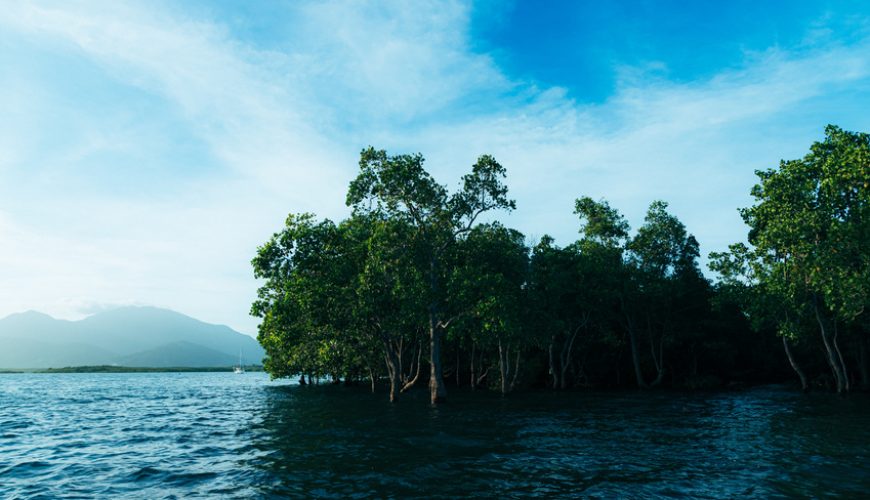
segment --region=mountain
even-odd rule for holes
[[[180,341],[167,344],[120,358],[119,362],[120,366],[144,367],[168,367],[191,366],[201,367],[212,366],[230,366],[238,363],[238,355],[234,356],[185,341]]]
[[[79,321],[58,320],[44,314],[32,311],[14,314],[0,320],[0,368],[41,368],[109,364],[124,366],[164,366],[201,367],[229,366],[237,362],[241,352],[245,364],[261,362],[264,352],[255,339],[235,331],[226,326],[208,324],[170,310],[148,307],[124,307],[99,313]]]

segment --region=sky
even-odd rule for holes
[[[359,151],[370,145],[393,154],[421,152],[432,175],[452,190],[480,154],[493,154],[508,170],[507,183],[518,210],[495,217],[536,239],[548,233],[563,245],[577,239],[579,224],[572,211],[577,196],[607,199],[637,229],[651,200],[663,199],[699,240],[703,255],[745,238],[746,230],[736,210],[749,205],[755,170],[777,167],[779,160],[802,157],[830,122],[852,131],[870,131],[870,3],[857,1],[522,1],[446,2],[412,1],[83,1],[7,2],[0,11],[0,316],[32,309],[70,320],[122,305],[162,306],[255,336],[257,321],[248,314],[258,286],[249,263],[259,246],[281,228],[288,213],[309,212],[336,220],[348,215],[344,190],[357,171]]]

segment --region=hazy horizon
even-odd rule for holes
[[[73,319],[57,317],[49,313],[35,309],[29,309],[20,311],[16,311],[0,316],[0,321],[16,315],[36,314],[43,315],[55,320],[71,321],[76,322],[104,313],[114,311],[120,309],[152,309],[162,311],[166,311],[186,316],[206,324],[214,326],[222,326],[230,328],[237,332],[251,337],[256,338],[256,334],[253,335],[243,332],[234,329],[228,325],[203,321],[183,312],[168,308],[139,304],[131,304],[127,305],[121,304],[107,304],[103,309],[92,311],[78,318]]]
[[[775,167],[781,159],[801,158],[829,122],[856,131],[870,131],[865,105],[870,91],[870,5],[854,2],[734,2],[727,4],[554,2],[543,10],[537,2],[184,2],[114,2],[107,4],[39,1],[6,5],[0,15],[0,111],[0,317],[30,309],[68,320],[122,305],[157,305],[254,336],[258,320],[247,315],[258,288],[249,264],[257,247],[279,229],[288,213],[307,211],[335,219],[346,216],[345,189],[356,173],[359,150],[369,145],[394,153],[421,152],[435,178],[453,188],[478,155],[489,152],[508,169],[507,183],[518,210],[494,216],[534,238],[550,233],[562,245],[578,234],[572,200],[583,195],[606,199],[637,228],[650,201],[663,198],[699,241],[703,255],[746,237],[736,208],[748,205],[754,170]]]
[[[227,367],[237,363],[240,357],[253,364],[261,363],[265,353],[256,340],[225,325],[210,324],[172,310],[143,306],[130,306],[99,312],[78,321],[61,320],[36,311],[17,313],[0,318],[0,340],[5,344],[0,356],[0,369],[40,369],[79,366],[171,367]]]

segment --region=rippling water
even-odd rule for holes
[[[720,394],[626,393],[513,394],[509,397],[453,391],[449,404],[430,408],[423,393],[412,394],[394,406],[364,390],[335,387],[299,387],[270,382],[265,374],[199,373],[171,374],[0,374],[0,497],[133,498],[388,497],[439,496],[657,497],[760,498],[806,496],[864,496],[870,494],[870,402],[864,394],[841,398],[826,394],[802,395],[774,388]]]

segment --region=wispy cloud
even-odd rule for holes
[[[74,316],[85,311],[78,303],[147,303],[175,308],[214,323],[225,323],[251,333],[255,323],[245,316],[256,287],[248,263],[256,246],[277,229],[287,211],[312,211],[335,218],[344,214],[344,188],[354,174],[357,152],[368,144],[396,151],[422,151],[439,180],[453,184],[481,152],[492,153],[508,167],[511,188],[520,208],[508,221],[533,236],[550,232],[566,243],[577,233],[571,201],[582,194],[608,198],[638,225],[648,201],[665,198],[709,251],[744,236],[735,208],[747,204],[753,169],[773,166],[781,157],[799,157],[829,121],[854,129],[870,129],[870,119],[855,102],[866,103],[870,87],[870,41],[863,37],[843,45],[829,38],[810,39],[797,50],[775,49],[747,55],[744,66],[701,81],[672,83],[658,67],[622,71],[617,92],[603,104],[585,105],[573,101],[565,90],[512,78],[470,40],[470,6],[457,2],[313,2],[288,6],[286,29],[268,46],[240,37],[218,18],[164,4],[115,2],[105,5],[37,2],[7,5],[0,13],[3,36],[63,61],[106,89],[80,88],[100,95],[100,113],[92,114],[93,102],[58,99],[56,92],[70,92],[62,80],[45,82],[38,71],[1,79],[0,105],[10,118],[0,122],[0,280],[0,313],[30,308]],[[159,176],[161,183],[138,194],[136,180],[121,189],[105,180],[115,172],[148,182]],[[67,126],[59,130],[46,126],[52,116],[62,116]],[[140,105],[127,109],[120,109],[135,98]]]

